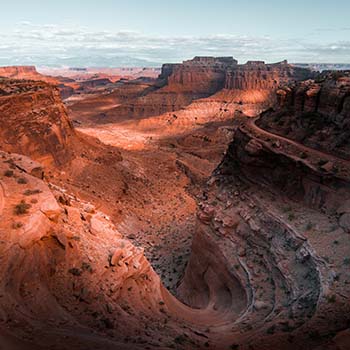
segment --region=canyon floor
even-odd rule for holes
[[[84,134],[97,138],[103,143],[113,146],[121,153],[123,160],[120,164],[130,171],[129,175],[141,182],[137,187],[127,188],[120,199],[108,194],[113,188],[106,189],[101,199],[101,208],[115,219],[118,229],[131,239],[135,244],[144,247],[146,255],[166,286],[176,295],[176,287],[182,276],[190,254],[190,249],[196,221],[197,199],[200,195],[207,180],[220,162],[234,131],[243,117],[223,112],[227,104],[204,99],[196,102],[180,111],[147,118],[132,118],[108,124],[102,124],[90,122],[91,117],[99,112],[88,103],[88,108],[75,109],[71,116],[71,120],[79,120],[78,130]],[[84,106],[84,97],[79,99],[79,104]],[[112,107],[107,105],[104,110]],[[91,96],[85,97],[89,101]]]
[[[0,73],[7,76],[0,78],[0,313],[0,349],[13,350],[159,349],[268,350],[348,350],[350,342],[350,273],[350,175],[348,131],[350,114],[350,72],[319,74],[281,62],[268,65],[260,61],[250,61],[241,66],[231,57],[196,57],[181,64],[164,65],[162,70],[139,70],[69,71],[69,76],[43,76],[32,67],[3,67]]]

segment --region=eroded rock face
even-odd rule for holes
[[[272,111],[263,115],[259,122],[260,126],[276,133],[294,140],[312,148],[321,149],[325,152],[340,156],[346,159],[350,159],[349,131],[350,115],[350,77],[349,72],[340,72],[334,73],[324,72],[315,80],[310,80],[278,90],[279,102],[279,107]]]
[[[347,162],[316,150],[305,149],[303,145],[260,129],[252,119],[246,121],[238,130],[221,164],[209,182],[199,211],[197,230],[193,244],[193,252],[184,278],[179,290],[180,297],[185,303],[194,307],[206,307],[216,304],[216,300],[220,300],[222,309],[231,310],[233,304],[239,311],[231,331],[236,335],[234,343],[240,348],[275,349],[336,349],[342,330],[348,327],[350,276],[347,266],[349,250],[347,203],[350,196],[350,174]],[[207,271],[215,271],[215,278],[206,278]],[[333,165],[325,168],[320,162],[320,158]],[[222,343],[229,343],[229,336],[223,335]],[[348,336],[342,344],[350,344]]]
[[[284,84],[294,80],[304,80],[312,76],[311,72],[309,70],[291,66],[285,61],[274,64],[266,64],[262,61],[248,61],[246,64],[237,66],[233,68],[230,67],[227,72],[225,83],[225,89],[252,90],[275,90],[282,84]]]
[[[39,82],[3,79],[0,82],[0,134],[2,139],[1,148],[6,151],[28,155],[35,159],[45,163],[55,163],[59,165],[68,161],[73,153],[69,146],[75,137],[75,133],[69,120],[64,106],[60,98],[60,94],[57,88],[44,82]]]
[[[46,348],[58,343],[56,332],[66,335],[66,341],[59,346],[62,350],[82,347],[89,348],[100,346],[107,348],[140,348],[137,344],[131,347],[122,345],[131,337],[141,343],[146,342],[147,336],[139,334],[141,329],[148,329],[147,334],[155,340],[155,334],[150,323],[151,318],[165,319],[167,307],[163,301],[168,292],[161,288],[159,279],[143,255],[143,249],[134,247],[129,241],[122,238],[105,214],[95,211],[90,205],[70,197],[70,205],[59,205],[55,197],[68,196],[57,187],[53,191],[41,180],[25,172],[12,155],[0,151],[0,231],[1,235],[0,250],[0,272],[1,276],[0,291],[0,330],[7,328],[9,333]],[[125,337],[115,341],[112,336],[107,341],[105,332]],[[86,341],[83,329],[91,329],[93,335]],[[20,164],[34,162],[23,155]]]
[[[169,73],[168,70],[168,66],[163,67],[162,75],[167,76],[167,90],[183,91],[210,95],[220,90],[224,87],[227,68],[237,66],[238,62],[231,57],[224,57],[220,58],[210,57],[196,57],[192,60],[185,61],[180,65],[174,65]]]
[[[35,66],[9,66],[5,67],[0,67],[0,76],[3,77],[17,79],[33,79],[33,77],[37,77],[41,75],[36,71],[36,70]]]
[[[243,65],[238,65],[237,61],[231,57],[196,57],[191,60],[185,61],[181,64],[165,64],[154,88],[141,96],[117,107],[103,119],[107,122],[116,121],[118,117],[148,117],[178,110],[190,104],[195,100],[208,97],[221,91],[229,90],[238,93],[245,92],[255,94],[261,91],[268,91],[273,95],[279,84],[296,81],[313,76],[310,70],[293,67],[286,62],[268,65],[263,62],[255,62],[251,61]]]

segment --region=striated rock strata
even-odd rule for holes
[[[60,98],[59,90],[52,85],[42,82],[38,82],[18,80],[0,79],[0,133],[2,140],[0,147],[7,152],[14,152],[29,155],[33,158],[45,163],[55,163],[58,165],[68,161],[72,155],[70,148],[71,143],[75,137],[75,133],[69,120],[64,106]]]
[[[317,149],[321,149],[325,152],[340,156],[346,159],[350,159],[350,72],[340,72],[334,73],[328,72],[324,72],[315,80],[309,80],[278,90],[279,104],[275,109],[265,113],[259,121],[259,125],[263,128],[301,143],[309,147]]]

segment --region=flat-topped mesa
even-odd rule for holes
[[[292,66],[286,61],[273,64],[267,64],[263,61],[249,61],[243,65],[237,65],[236,67],[228,69],[225,84],[225,88],[231,90],[273,90],[278,88],[282,84],[286,84],[292,81],[297,81],[307,79],[313,76],[310,70]]]
[[[75,137],[75,133],[71,124],[68,118],[66,110],[60,98],[59,90],[54,86],[44,82],[23,80],[0,79],[0,149],[9,152],[20,153],[29,156],[38,161],[48,164],[54,163],[58,165],[63,164],[71,158],[72,153],[70,145]]]
[[[181,64],[167,64],[163,65],[160,78],[164,80],[167,85],[167,88],[171,90],[184,91],[190,91],[194,93],[208,94],[212,94],[223,88],[225,84],[225,78],[227,69],[230,67],[232,68],[236,66],[238,62],[232,57],[200,57],[198,56],[193,59],[185,61]]]
[[[35,75],[39,74],[36,69],[35,66],[3,66],[5,67],[0,67],[0,77],[15,78],[25,78],[24,75]]]
[[[15,79],[25,79],[38,81],[38,80],[53,84],[58,84],[58,82],[55,78],[47,76],[41,74],[37,71],[35,66],[3,66],[5,67],[0,67],[0,77]]]

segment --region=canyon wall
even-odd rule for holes
[[[57,84],[58,80],[52,77],[47,76],[43,75],[38,72],[37,71],[35,66],[7,66],[3,67],[0,67],[0,77],[15,79],[22,79],[33,80],[38,81],[38,80],[47,82],[48,83]]]
[[[350,72],[340,72],[334,73],[328,72],[324,72],[315,80],[310,80],[279,89],[277,93],[279,102],[275,109],[270,111],[262,116],[258,123],[263,128],[269,130],[297,141],[307,146],[323,150],[346,159],[350,159],[350,134],[349,130],[350,124]]]
[[[251,92],[252,96],[254,91],[268,91],[272,96],[279,85],[304,79],[312,76],[311,71],[301,68],[293,67],[286,62],[268,65],[263,62],[250,61],[243,65],[238,65],[237,61],[231,57],[196,57],[191,60],[185,61],[181,64],[164,64],[161,73],[155,85],[155,90],[119,106],[107,114],[101,121],[110,122],[116,121],[118,117],[145,117],[159,115],[168,112],[174,112],[190,104],[195,100],[208,97],[224,90],[228,91],[226,98],[232,99],[232,93]],[[217,99],[225,96],[218,94]]]
[[[304,80],[312,76],[312,74],[309,70],[292,66],[286,61],[274,64],[266,64],[262,61],[248,61],[246,64],[231,68],[227,72],[225,83],[225,88],[232,90],[238,89],[239,90],[276,90],[281,84],[285,84],[292,81]]]
[[[2,79],[0,82],[0,134],[3,141],[0,147],[7,152],[14,152],[31,156],[31,157],[44,163],[54,163],[58,165],[65,163],[72,157],[72,151],[70,145],[75,137],[75,133],[67,115],[66,110],[60,98],[60,91],[52,85],[43,82],[23,81],[18,80]]]
[[[238,128],[221,164],[210,179],[200,202],[196,230],[192,246],[192,254],[183,280],[178,291],[181,300],[192,307],[228,310],[235,321],[230,331],[237,349],[338,349],[338,344],[344,350],[350,343],[350,339],[341,333],[349,327],[350,272],[348,268],[350,250],[349,235],[350,172],[349,162],[337,156],[324,153],[318,149],[308,148],[297,142],[269,131],[267,125],[274,120],[268,112],[263,114],[264,129],[253,119],[248,119]],[[336,116],[339,112],[337,99],[326,99],[319,104],[326,106],[327,113]],[[222,335],[222,342],[228,341],[229,335]],[[329,110],[331,100],[333,105]]]

